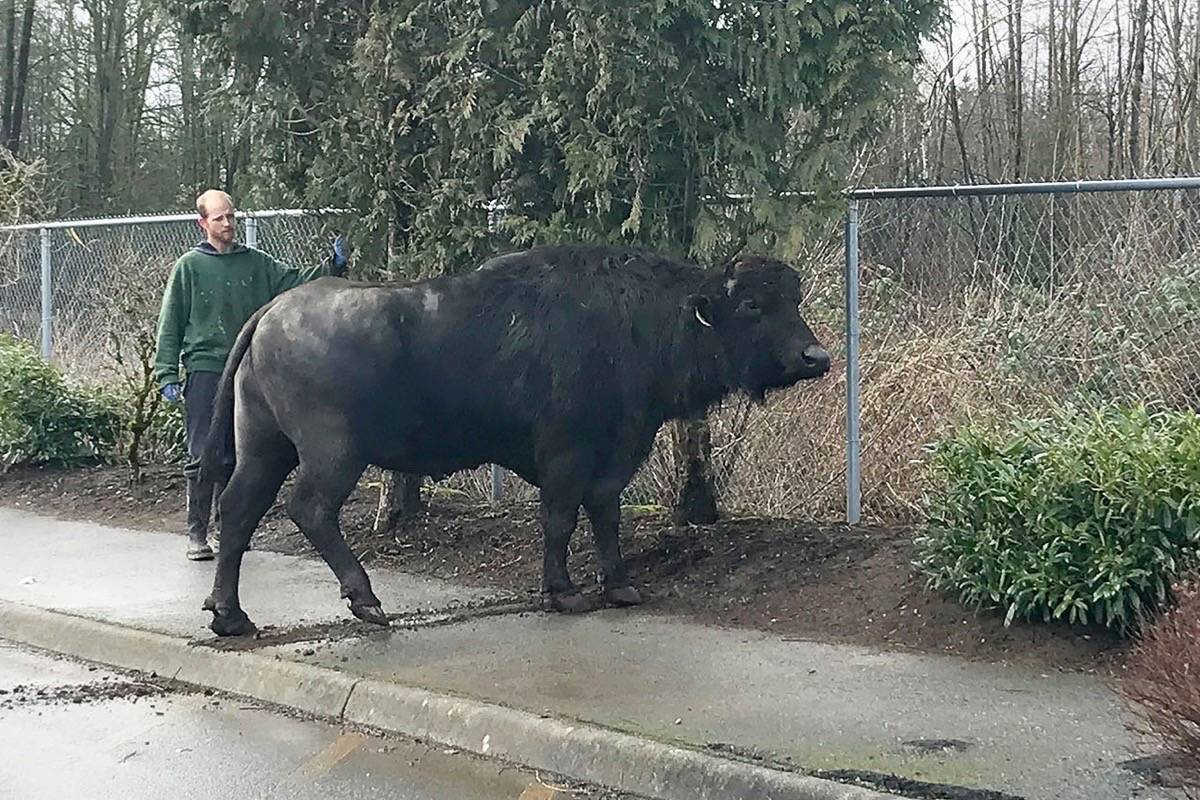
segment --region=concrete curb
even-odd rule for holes
[[[807,776],[760,767],[646,739],[589,724],[541,716],[503,706],[367,678],[252,652],[233,652],[193,646],[183,639],[0,600],[0,638],[103,664],[146,672],[295,709],[320,717],[369,726],[412,737],[426,739],[480,755],[496,757],[626,792],[667,800],[896,800],[899,796]]]

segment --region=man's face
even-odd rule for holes
[[[235,210],[229,203],[217,199],[207,210],[207,216],[199,218],[199,225],[204,231],[209,242],[219,247],[225,247],[233,244],[236,234]]]

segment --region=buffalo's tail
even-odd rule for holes
[[[242,360],[249,347],[258,324],[266,312],[274,303],[268,302],[248,319],[240,331],[223,369],[214,403],[210,425],[200,459],[200,477],[203,481],[223,484],[228,481],[236,463],[234,433],[235,376]]]

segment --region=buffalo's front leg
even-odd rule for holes
[[[639,592],[633,585],[620,550],[619,537],[620,511],[620,491],[589,496],[585,501],[585,507],[591,521],[593,532],[593,539],[599,563],[605,601],[613,606],[627,606],[640,604],[642,600]]]
[[[543,581],[542,586],[546,608],[557,611],[576,612],[588,610],[588,603],[570,579],[567,567],[568,545],[578,523],[578,502],[557,499],[543,491],[541,503],[541,519],[543,527],[544,547]]]

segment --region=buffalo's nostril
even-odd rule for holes
[[[830,367],[831,359],[829,353],[822,347],[818,345],[809,345],[802,353],[805,362],[808,367],[822,370],[826,370]]]

